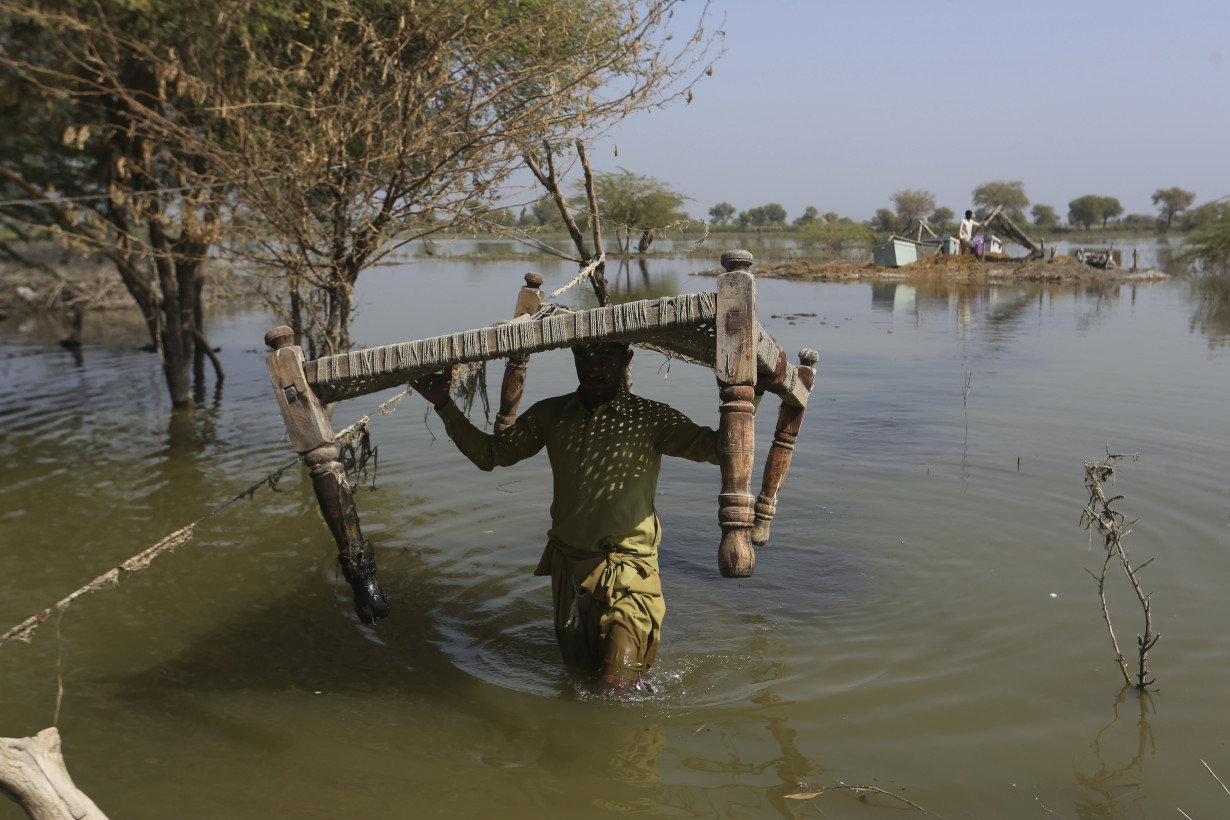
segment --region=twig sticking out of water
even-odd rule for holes
[[[1107,457],[1100,462],[1085,462],[1085,485],[1089,493],[1089,500],[1081,516],[1081,523],[1087,531],[1094,527],[1103,536],[1106,555],[1100,574],[1089,573],[1097,580],[1103,615],[1108,628],[1118,663],[1126,683],[1142,690],[1154,683],[1154,679],[1148,678],[1147,654],[1161,636],[1153,634],[1151,619],[1151,598],[1141,590],[1138,575],[1152,560],[1147,561],[1139,567],[1133,567],[1122,545],[1122,540],[1131,530],[1123,515],[1111,507],[1114,502],[1121,500],[1123,496],[1107,497],[1103,488],[1105,484],[1114,482],[1117,462],[1126,458],[1138,460],[1139,454],[1112,454],[1107,446]],[[1109,613],[1105,592],[1106,578],[1110,564],[1117,560],[1123,569],[1141,605],[1144,617],[1144,632],[1138,636],[1138,669],[1134,683],[1128,670],[1126,658],[1120,650]]]
[[[1205,760],[1201,759],[1201,762],[1213,777],[1228,795],[1230,795],[1230,789],[1226,785],[1216,774]],[[1193,820],[1190,815],[1186,813],[1183,809],[1176,807],[1176,809],[1182,816],[1188,820]]]
[[[1206,761],[1201,758],[1201,762],[1206,768],[1212,776],[1222,787],[1229,796],[1230,794],[1230,790],[1223,781],[1219,778]]]
[[[942,816],[928,810],[916,804],[905,798],[879,787],[871,786],[846,784],[839,781],[839,785],[812,787],[805,783],[799,783],[798,791],[783,796],[789,799],[804,800],[813,798],[827,791],[842,790],[854,791],[860,800],[865,800],[868,794],[873,793],[881,794],[899,801],[913,808],[926,814],[943,820]]]

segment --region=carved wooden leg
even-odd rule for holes
[[[362,536],[357,510],[342,465],[337,459],[338,451],[335,445],[326,445],[315,449],[305,455],[305,461],[309,467],[315,493],[322,513],[338,547],[338,561],[344,576],[352,588],[356,612],[365,623],[373,623],[387,616],[389,612],[387,599],[376,577],[376,567],[371,542]]]
[[[754,389],[747,385],[723,385],[720,391],[722,401],[719,429],[719,449],[722,484],[719,500],[719,523],[722,530],[722,538],[719,550],[719,570],[724,577],[748,577],[753,573],[755,565],[755,553],[751,543],[751,529],[754,523],[754,509],[755,499],[750,490],[754,456],[753,399]]]
[[[307,383],[304,371],[304,356],[301,348],[292,344],[293,332],[288,327],[278,327],[266,334],[266,343],[274,350],[267,360],[267,366],[286,424],[288,435],[295,450],[303,455],[309,468],[320,509],[335,540],[343,573],[353,590],[356,611],[364,622],[373,623],[388,615],[389,609],[386,597],[375,576],[376,568],[371,543],[362,536],[354,500],[340,463],[331,425],[319,401]]]
[[[755,338],[756,312],[754,279],[748,270],[752,263],[752,255],[748,251],[736,250],[723,254],[721,262],[727,272],[717,279],[717,352],[715,369],[719,384],[721,401],[718,447],[722,480],[719,502],[719,523],[723,532],[719,552],[719,570],[724,577],[748,577],[754,572],[755,553],[751,543],[755,498],[750,492],[754,453],[754,399],[756,374]]]
[[[516,417],[519,404],[523,391],[529,359],[529,355],[514,355],[507,358],[501,392],[500,406],[494,425],[494,431],[499,432],[512,424]],[[525,285],[520,290],[514,313],[514,319],[521,316],[535,314],[542,305],[543,297],[540,287],[544,281],[544,276],[531,272],[524,275]]]
[[[755,524],[752,535],[752,543],[756,546],[765,546],[770,536],[770,525],[775,513],[778,493],[784,482],[789,467],[806,406],[793,404],[783,399],[779,412],[773,443],[766,458],[761,492],[755,502]],[[814,366],[818,360],[818,355],[814,350],[804,349],[799,354],[798,378],[809,393],[814,382]]]
[[[515,421],[519,404],[523,391],[529,360],[529,355],[512,355],[506,361],[505,370],[501,389],[500,408],[496,415],[494,426],[494,432],[499,432],[508,427]]]

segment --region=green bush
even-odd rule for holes
[[[806,247],[818,247],[839,256],[855,250],[868,250],[876,238],[875,232],[869,227],[844,218],[833,223],[818,221],[800,226],[797,233],[800,242]]]

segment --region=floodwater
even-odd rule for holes
[[[600,701],[559,670],[544,580],[530,575],[544,540],[549,489],[546,458],[482,474],[455,452],[418,396],[406,396],[388,416],[377,410],[394,392],[341,403],[336,428],[370,413],[379,466],[357,501],[394,613],[373,628],[356,621],[302,466],[213,512],[293,460],[264,369],[263,334],[274,321],[256,310],[213,316],[210,328],[228,376],[193,412],[170,413],[157,366],[131,316],[89,316],[79,357],[55,343],[66,331],[47,322],[5,320],[0,333],[0,633],[184,525],[199,521],[189,543],[45,621],[30,643],[0,646],[0,736],[23,737],[56,724],[73,779],[111,818],[593,818],[638,815],[697,818],[853,817],[1036,818],[1220,817],[1230,811],[1230,796],[1209,772],[1230,780],[1230,595],[1230,413],[1230,326],[1202,309],[1189,281],[1091,287],[815,284],[760,280],[760,320],[789,353],[810,346],[821,354],[819,375],[768,544],[751,579],[722,579],[717,572],[717,468],[669,462],[661,475],[662,563],[668,613],[655,693],[622,702]],[[355,339],[372,346],[474,327],[508,316],[527,263],[424,260],[365,273]],[[1123,543],[1141,571],[1159,641],[1148,657],[1156,692],[1124,692],[1094,581],[1103,550],[1081,527],[1084,461],[1103,459],[1108,449],[1141,457],[1119,464],[1116,507],[1134,522]],[[718,403],[711,372],[638,352],[634,388],[716,425]],[[615,273],[620,300],[713,289],[713,280],[688,273],[715,267],[720,247],[695,257],[652,261],[645,271]],[[1116,637],[1131,660],[1144,617],[1122,575],[1111,575],[1107,592]],[[526,401],[572,389],[570,356],[554,351],[531,362]],[[552,261],[531,266],[561,288],[576,268]],[[766,397],[756,429],[760,457],[771,439],[772,401]],[[573,287],[558,301],[587,306],[585,291]],[[24,816],[17,805],[1,801],[0,820]]]

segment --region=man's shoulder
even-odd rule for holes
[[[686,418],[683,413],[667,403],[648,398],[626,391],[621,391],[619,401],[624,411],[634,415],[650,415],[662,417],[677,417]]]
[[[578,404],[576,392],[543,398],[537,401],[526,411],[521,415],[526,415],[532,412],[536,415],[542,415],[556,417],[568,411],[571,405]]]

